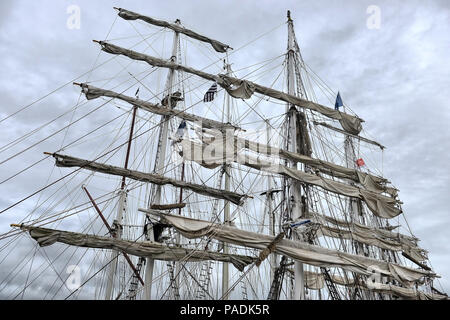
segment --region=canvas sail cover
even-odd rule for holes
[[[344,130],[349,133],[356,135],[362,130],[362,124],[363,120],[359,118],[307,100],[302,99],[298,97],[245,80],[235,78],[224,75],[214,75],[188,67],[171,62],[117,46],[103,41],[99,41],[103,51],[113,54],[126,56],[132,59],[145,62],[153,66],[168,68],[194,74],[205,79],[216,82],[230,93],[232,96],[243,99],[250,98],[252,91],[256,92],[311,110],[318,112],[328,117],[339,121]]]
[[[255,85],[252,83],[246,80],[236,79],[237,80],[232,82],[228,80],[229,79],[221,75],[221,82],[220,80],[221,85],[228,93],[230,95],[235,98],[240,99],[247,99],[251,98],[255,91]]]
[[[384,261],[325,248],[301,242],[284,239],[279,242],[275,249],[275,252],[282,255],[286,255],[295,260],[318,267],[339,267],[349,271],[365,275],[371,275],[374,271],[386,276],[393,278],[409,288],[415,283],[422,283],[425,277],[435,277],[436,275],[430,271],[415,269],[402,266]],[[275,237],[258,233],[246,231],[233,227],[212,223],[207,221],[194,219],[179,216],[169,215],[153,210],[138,209],[141,211],[161,217],[162,222],[172,226],[178,230],[182,235],[188,238],[198,238],[206,236],[221,241],[242,246],[263,250],[273,241]]]
[[[280,164],[254,158],[237,153],[238,147],[235,146],[232,139],[225,139],[225,141],[221,140],[217,143],[212,143],[206,146],[187,140],[182,141],[183,154],[184,159],[196,162],[209,168],[213,168],[226,162],[235,161],[239,163],[256,169],[262,171],[278,174],[295,179],[308,184],[318,186],[331,192],[364,200],[373,214],[379,217],[388,219],[396,217],[402,212],[397,206],[397,200],[374,192],[322,177],[284,166]]]
[[[141,242],[132,241],[108,237],[85,234],[37,227],[21,226],[22,229],[28,231],[33,239],[42,247],[51,245],[57,242],[80,247],[106,249],[110,249],[126,253],[131,255],[159,260],[170,261],[185,261],[192,262],[208,260],[212,260],[232,263],[238,270],[242,271],[249,264],[257,259],[253,257],[231,254],[227,254],[209,251],[194,249],[190,249],[179,247],[170,247],[164,244],[149,241]]]
[[[199,34],[189,29],[183,27],[177,24],[171,23],[165,21],[159,20],[130,11],[125,9],[119,8],[119,16],[126,20],[141,20],[150,24],[162,27],[171,29],[176,32],[182,33],[194,39],[211,44],[215,51],[222,53],[226,53],[227,49],[231,47],[218,41]]]

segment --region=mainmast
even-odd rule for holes
[[[288,41],[287,64],[287,74],[288,94],[304,98],[306,94],[301,81],[295,86],[296,81],[296,62],[295,58],[296,48],[296,42],[293,24],[293,21],[290,16],[290,10],[287,14],[288,22]],[[292,104],[288,104],[287,109],[287,116],[288,136],[286,149],[292,152],[301,153],[303,148],[299,148],[302,138],[299,142],[298,130],[297,126],[299,122],[298,116],[299,112],[296,106]],[[302,211],[306,208],[302,208],[302,184],[297,181],[291,181],[287,201],[289,202],[288,207],[290,220],[295,221],[302,217]],[[305,299],[304,282],[303,263],[296,261],[294,263],[294,300],[301,300]],[[292,234],[293,240],[304,241],[294,231]],[[301,80],[301,75],[297,73],[297,78]],[[292,164],[296,166],[296,161]]]
[[[222,295],[223,299],[228,300],[229,280],[229,267],[228,263],[223,263],[222,276]],[[231,101],[230,95],[226,94],[224,108],[226,120],[222,122],[231,123],[230,106]],[[230,164],[225,163],[223,167],[224,174],[225,178],[225,190],[230,191]],[[230,222],[230,201],[224,201],[224,224],[229,226]],[[226,59],[225,64],[226,74],[231,77],[231,66]],[[223,244],[223,252],[228,255],[229,249],[228,245],[225,241]],[[230,130],[225,130],[225,137],[227,140],[228,131]],[[231,139],[234,135],[234,131],[231,137]]]
[[[168,141],[169,116],[161,116],[161,122],[159,126],[160,130],[154,172],[157,174],[164,174],[166,152]],[[151,300],[151,290],[153,278],[154,259],[148,258],[147,257],[145,275],[145,300]],[[167,84],[168,82],[167,95],[167,108],[171,109],[176,106],[172,105],[173,82],[175,73],[175,69],[169,69],[168,77]],[[171,61],[173,63],[177,63],[179,36],[179,32],[175,31],[174,32]],[[149,207],[153,204],[161,204],[161,190],[162,186],[158,185],[153,185],[153,199],[150,200]],[[148,240],[154,241],[153,228],[149,227],[147,230],[147,236]],[[180,25],[180,21],[176,20],[175,24]]]

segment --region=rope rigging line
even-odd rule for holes
[[[26,110],[32,106],[48,97],[58,91],[70,84],[91,73],[95,70],[101,67],[117,58],[117,56],[113,56],[100,64],[94,68],[87,71],[73,79],[67,82],[48,93],[41,97],[28,104],[2,119],[0,119],[0,123],[7,120],[16,115]],[[130,49],[144,42],[144,40],[141,40],[141,41],[130,47]],[[151,34],[148,38],[152,36]]]
[[[26,200],[30,198],[44,190],[76,172],[80,171],[81,169],[82,168],[78,168],[62,177],[56,180],[44,187],[40,189],[28,196],[22,199],[6,208],[1,211],[0,210],[0,214],[1,214],[7,211]],[[124,143],[118,146],[112,150],[96,158],[96,159],[92,161],[90,162],[95,162],[95,161],[112,152],[118,149],[119,149],[128,143],[129,142],[124,142]],[[134,140],[148,132],[156,128],[159,124],[152,127],[140,134],[132,138],[132,140]],[[186,109],[187,110],[188,110],[195,106],[197,104],[203,101],[203,99]],[[104,103],[92,111],[91,112],[91,113],[104,106],[107,103]],[[169,119],[163,121],[170,121],[170,117]],[[111,99],[107,101],[109,102],[114,99]],[[125,90],[122,93],[129,89],[129,88]]]
[[[85,228],[88,229],[89,229],[91,224],[92,224],[94,220]],[[68,248],[67,246],[61,253],[61,254],[65,252]],[[65,217],[58,219],[57,219],[54,221],[61,220]],[[93,173],[91,173],[89,177],[92,177],[93,175]],[[68,192],[67,195],[70,195],[71,193],[72,192]],[[33,282],[39,277],[37,277],[31,282]],[[43,272],[47,269],[45,269],[41,272]],[[78,187],[75,188],[78,189],[79,185]],[[65,199],[61,200],[62,201]],[[86,250],[85,253],[87,252]],[[109,216],[108,217],[109,219]],[[23,231],[22,232],[23,234]]]

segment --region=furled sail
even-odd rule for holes
[[[384,150],[386,147],[375,141],[364,137],[352,134],[351,134],[340,129],[332,126],[326,123],[322,122],[313,121],[313,124],[316,125],[322,126],[327,128],[350,136],[358,140],[363,141],[370,144],[378,146],[381,150]]]
[[[393,196],[398,195],[398,190],[394,188],[385,186],[388,180],[377,176],[342,166],[326,161],[309,157],[301,154],[245,139],[235,136],[234,139],[234,152],[236,153],[245,148],[254,152],[270,156],[280,157],[291,161],[295,163],[300,162],[321,172],[338,178],[349,179],[359,183],[367,189],[371,191],[380,193],[385,192]],[[221,152],[223,148],[222,145],[227,145],[231,143],[223,138],[221,132],[219,137],[205,143],[205,136],[200,137],[206,145],[204,147],[214,148],[218,150],[217,154]],[[186,148],[189,153],[191,148],[195,148],[195,153],[199,151],[200,147],[196,145],[191,146],[186,142],[183,141],[183,148]],[[215,131],[210,133],[214,135]],[[231,151],[230,146],[227,146]]]
[[[192,114],[177,110],[166,108],[165,107],[128,96],[112,91],[99,88],[89,85],[85,84],[81,84],[82,90],[88,100],[95,99],[103,96],[106,97],[116,98],[129,103],[138,107],[142,109],[159,115],[168,116],[175,116],[183,119],[188,121],[201,123],[203,127],[207,128],[222,129],[231,128],[236,129],[240,129],[227,123],[224,123]]]
[[[234,146],[229,147],[228,144],[233,144],[233,140],[225,139],[225,144],[223,141],[219,143],[207,145],[204,149],[204,146],[191,141],[182,140],[183,156],[186,160],[194,161],[206,167],[211,167],[219,165],[225,161],[235,161],[239,163],[256,169],[262,171],[278,174],[312,185],[318,186],[331,192],[347,196],[364,200],[373,214],[382,218],[390,219],[399,215],[402,211],[397,206],[398,203],[396,199],[382,195],[373,191],[360,188],[312,174],[308,173],[276,163],[253,158],[247,155],[237,154],[233,151]],[[226,151],[231,149],[231,153]]]
[[[355,283],[354,279],[346,279],[337,275],[332,275],[331,278],[334,284],[350,287],[357,286],[357,287],[372,291],[391,295],[395,295],[401,298],[413,300],[448,300],[447,296],[438,294],[425,292],[418,290],[415,288],[407,288],[389,284],[384,284],[379,282],[375,282],[368,284],[362,281]],[[319,290],[325,288],[325,280],[323,274],[309,271],[305,271],[305,283],[307,288],[311,290]],[[291,269],[286,269],[291,272]]]
[[[402,213],[401,209],[397,207],[398,202],[395,199],[378,194],[368,190],[349,185],[336,181],[321,177],[317,175],[306,173],[302,171],[287,167],[279,164],[275,164],[257,159],[249,160],[238,160],[239,163],[243,163],[259,170],[278,174],[295,179],[310,185],[318,186],[330,192],[364,200],[371,212],[375,215],[382,218],[390,219],[395,217]],[[239,158],[245,159],[243,156]]]
[[[235,78],[224,75],[220,75],[222,82],[221,87],[222,85],[225,89],[232,85],[241,86],[243,81],[246,82],[245,86],[253,89],[254,91],[276,99],[277,99],[308,109],[318,112],[328,117],[339,121],[343,129],[347,132],[356,135],[362,130],[362,124],[363,120],[359,118],[322,105],[311,101],[306,100],[296,96],[292,95],[248,81]]]
[[[102,50],[110,54],[123,55],[135,60],[143,61],[153,66],[173,69],[197,75],[205,79],[216,82],[221,86],[228,91],[228,93],[236,98],[249,98],[254,91],[268,96],[277,99],[308,109],[318,112],[328,117],[339,121],[344,130],[352,134],[358,135],[362,128],[362,124],[363,120],[359,118],[319,104],[273,89],[245,80],[235,78],[224,75],[214,75],[188,67],[183,66],[172,62],[157,58],[124,48],[103,41],[99,41],[100,45],[102,46]]]
[[[342,166],[326,161],[309,157],[308,156],[252,141],[240,138],[235,138],[237,139],[236,143],[243,146],[248,149],[255,152],[267,155],[278,155],[283,158],[295,162],[300,162],[321,172],[338,178],[349,179],[359,183],[369,190],[376,192],[386,192],[392,195],[397,194],[397,190],[394,188],[386,187],[387,179]]]
[[[381,228],[375,228],[364,225],[359,223],[355,221],[352,221],[352,227],[360,228],[362,232],[376,232],[377,236],[384,237],[390,239],[398,239],[404,244],[412,247],[417,245],[419,240],[418,238],[402,234],[397,232],[391,231],[399,226],[392,226]],[[338,227],[348,227],[350,222],[324,215],[314,212],[307,211],[306,217],[318,220],[321,224],[331,224]]]
[[[376,283],[372,283],[370,290],[375,291],[380,293],[393,294],[406,299],[423,300],[448,300],[448,296],[434,293],[430,293],[417,290],[414,288],[406,288],[397,286],[390,284]]]
[[[318,223],[322,229],[322,235],[340,238],[353,239],[369,245],[374,245],[381,248],[389,250],[405,252],[414,258],[419,261],[427,260],[427,251],[418,247],[417,243],[418,239],[417,238],[394,232],[381,228],[369,227],[354,221],[351,222],[351,224],[347,221],[336,219],[332,217],[323,215],[313,212],[308,212],[306,218],[311,219],[314,223]]]
[[[371,275],[374,271],[380,273],[381,275],[391,277],[410,288],[414,283],[422,283],[424,277],[428,277],[432,278],[436,276],[433,272],[429,271],[410,268],[380,260],[330,249],[293,240],[283,239],[277,245],[275,249],[276,253],[289,256],[291,258],[310,265],[321,267],[339,267],[349,271],[364,275]],[[275,237],[258,233],[246,231],[233,227],[212,223],[207,221],[194,219],[179,216],[169,215],[162,212],[153,210],[139,209],[140,211],[160,217],[162,222],[172,226],[178,230],[182,235],[188,238],[199,238],[205,236],[221,241],[247,247],[263,250],[272,243]]]
[[[89,170],[129,178],[134,180],[163,185],[168,184],[185,189],[188,189],[200,194],[230,201],[237,205],[241,205],[245,196],[234,192],[212,188],[205,185],[194,184],[165,177],[161,175],[140,172],[109,165],[59,154],[52,154],[55,158],[57,167],[78,167]]]
[[[426,251],[420,248],[411,241],[405,235],[396,234],[389,231],[378,228],[373,228],[354,222],[350,223],[330,217],[313,213],[309,213],[308,216],[313,223],[317,223],[320,227],[315,235],[320,236],[327,236],[340,239],[356,240],[361,243],[374,246],[388,250],[404,252],[408,254],[418,261],[422,261],[427,260]],[[332,221],[332,225],[328,223]]]
[[[132,255],[142,257],[150,257],[154,259],[168,261],[187,261],[192,262],[208,260],[212,260],[232,263],[238,270],[242,271],[249,264],[257,260],[256,258],[248,256],[221,253],[203,250],[183,248],[181,247],[170,247],[160,243],[147,241],[143,242],[132,241],[109,237],[100,236],[36,227],[22,225],[20,229],[29,231],[32,238],[42,247],[51,245],[57,242],[80,247],[107,249],[111,249]]]
[[[171,23],[165,21],[159,20],[146,16],[124,9],[120,8],[115,8],[119,11],[118,15],[122,18],[126,20],[141,20],[150,24],[162,27],[171,29],[176,32],[184,34],[194,39],[211,44],[215,51],[222,53],[226,52],[228,48],[229,49],[233,49],[228,45],[224,44],[218,41],[199,34],[189,29],[183,27],[177,24]]]

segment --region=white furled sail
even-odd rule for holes
[[[204,42],[210,43],[213,48],[218,52],[223,53],[232,48],[229,46],[218,41],[199,34],[189,29],[185,28],[173,23],[169,23],[165,21],[159,20],[146,16],[124,9],[120,8],[115,8],[119,11],[118,15],[122,18],[126,20],[141,20],[150,24],[162,27],[171,29],[176,32],[184,34],[194,39]]]
[[[436,274],[430,271],[409,268],[400,265],[358,255],[351,254],[291,240],[283,239],[277,245],[275,249],[277,253],[286,255],[294,259],[314,266],[325,267],[338,267],[353,272],[364,275],[371,275],[371,270],[376,270],[381,274],[392,278],[398,281],[404,285],[410,287],[417,283],[423,282],[424,277],[435,278]],[[138,209],[141,211],[151,214],[160,216],[162,222],[170,225],[177,229],[181,234],[188,238],[197,238],[206,236],[210,236],[218,240],[243,246],[259,249],[265,249],[276,238],[273,236],[255,233],[228,226],[220,225],[206,221],[165,214],[154,210]]]
[[[156,174],[152,174],[135,171],[118,167],[87,160],[77,158],[59,154],[54,154],[57,167],[75,167],[118,176],[127,177],[134,180],[148,182],[160,185],[170,184],[176,187],[189,189],[199,194],[205,195],[220,199],[225,199],[234,203],[234,204],[241,205],[245,197],[247,196],[224,190],[219,190],[204,185],[200,185],[172,179]]]
[[[425,292],[412,288],[406,288],[389,284],[375,283],[369,283],[361,282],[355,283],[354,279],[350,279],[348,280],[336,275],[332,275],[332,281],[336,284],[349,287],[357,286],[362,287],[366,290],[394,295],[403,298],[410,300],[446,300],[447,296],[439,294]],[[325,283],[324,274],[309,272],[305,272],[306,286],[311,290],[320,290],[325,288]],[[293,270],[287,269],[291,272]]]
[[[339,121],[345,131],[354,134],[358,134],[362,129],[362,124],[363,120],[355,116],[352,116],[334,109],[285,93],[245,80],[238,79],[223,75],[214,75],[157,58],[102,41],[98,42],[102,46],[102,50],[108,53],[118,55],[123,55],[135,60],[143,61],[153,66],[168,68],[194,74],[208,80],[216,82],[230,93],[230,95],[239,98],[249,98],[253,91],[308,109],[318,112],[328,117]],[[244,88],[237,90],[232,85],[245,86]]]
[[[41,247],[49,246],[57,242],[80,247],[104,249],[112,249],[132,255],[140,257],[151,257],[158,260],[169,261],[188,261],[190,262],[210,260],[226,262],[232,263],[238,270],[242,271],[249,264],[255,261],[256,258],[238,255],[226,254],[198,249],[193,249],[177,247],[172,247],[156,242],[138,242],[113,238],[80,233],[21,225],[21,229],[29,232],[31,237],[37,241]]]
[[[225,151],[228,142],[220,141],[214,145],[202,146],[189,141],[183,143],[183,157],[187,160],[191,160],[203,163],[216,165],[220,164],[220,157],[233,157],[239,163],[263,171],[277,174],[292,178],[308,184],[318,186],[326,190],[339,194],[364,200],[373,214],[383,218],[393,218],[399,215],[402,211],[397,207],[398,201],[391,197],[384,196],[371,190],[367,190],[329,179],[323,177],[287,167],[283,165],[262,160],[238,154],[235,156],[231,153]],[[227,160],[222,158],[223,162]]]
[[[178,110],[171,109],[155,104],[121,94],[108,90],[106,90],[85,84],[81,84],[82,90],[88,100],[95,99],[101,97],[106,97],[115,98],[127,102],[140,108],[158,115],[179,117],[180,118],[188,121],[201,123],[203,127],[207,128],[224,129],[230,128],[235,129],[240,129],[227,123],[224,123]]]

